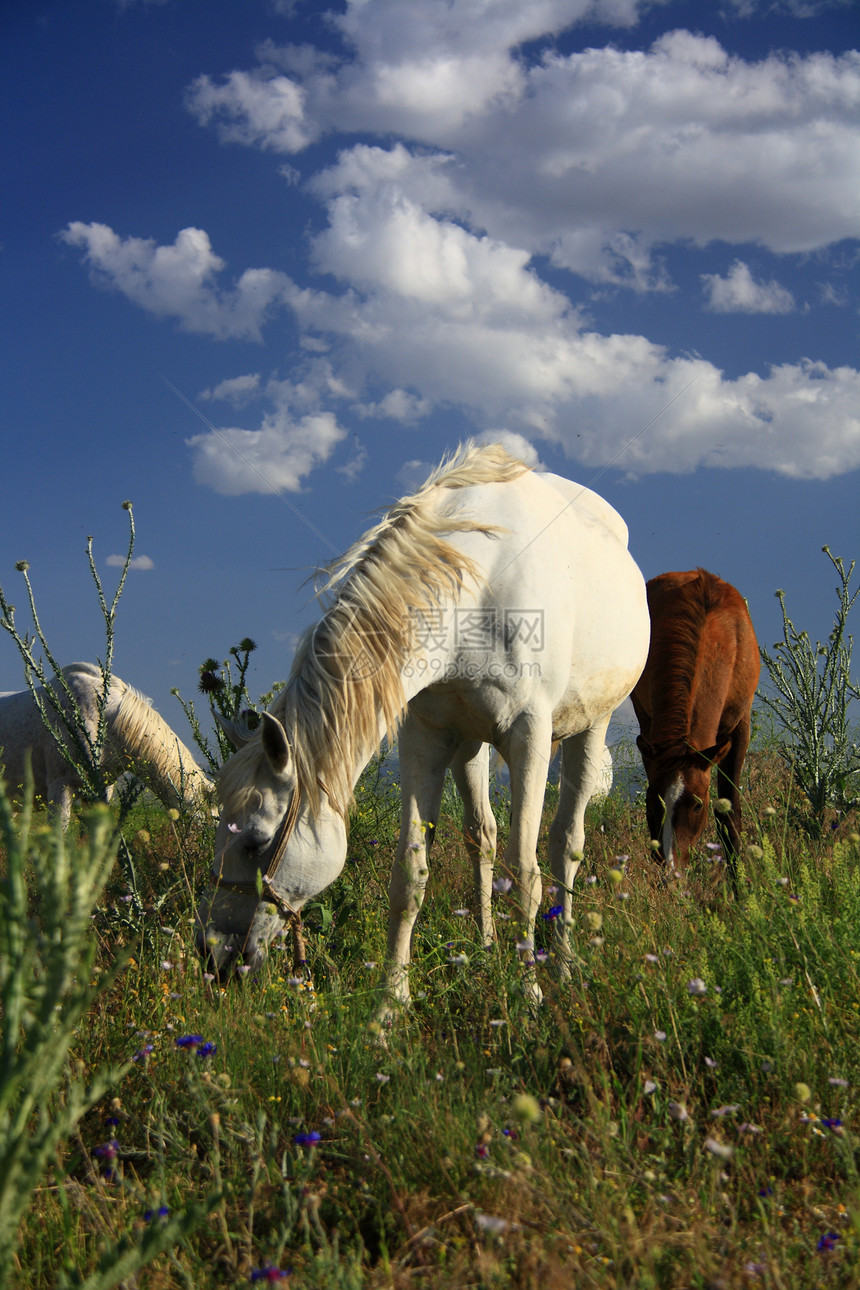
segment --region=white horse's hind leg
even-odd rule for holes
[[[398,748],[401,779],[401,829],[389,885],[389,914],[386,985],[388,1000],[381,1011],[380,1020],[389,1023],[396,1009],[408,1006],[410,1000],[409,971],[414,925],[422,905],[429,873],[429,851],[439,814],[445,774],[454,749],[448,739],[419,726],[416,718],[407,715],[399,733]]]
[[[466,849],[473,866],[479,925],[484,945],[489,946],[495,938],[491,904],[492,900],[492,879],[496,848],[497,828],[489,797],[489,745],[470,742],[460,746],[451,763],[452,774],[464,805],[463,831]]]
[[[542,993],[538,985],[534,965],[534,925],[542,894],[541,880],[537,860],[537,845],[544,799],[551,746],[551,723],[532,714],[520,717],[514,724],[500,749],[509,766],[511,789],[511,826],[506,858],[508,867],[517,874],[518,884],[517,896],[520,909],[523,939],[520,954],[525,970],[525,991],[535,1007],[541,1003]]]
[[[601,781],[606,733],[609,720],[609,715],[592,728],[563,740],[559,789],[559,805],[549,831],[549,854],[550,866],[559,890],[558,902],[562,907],[562,915],[556,922],[558,963],[560,975],[565,978],[570,972],[569,928],[572,916],[572,886],[582,860],[585,837],[584,817],[588,802]]]

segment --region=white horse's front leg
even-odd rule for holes
[[[587,805],[600,780],[606,732],[609,716],[589,729],[563,741],[558,806],[549,831],[549,857],[551,869],[559,889],[557,903],[562,906],[561,916],[555,920],[557,965],[561,979],[569,978],[571,965],[570,928],[572,920],[572,886],[582,861],[585,838],[584,816]]]
[[[519,952],[525,975],[525,993],[535,1008],[541,1003],[542,995],[536,976],[534,954],[534,927],[542,892],[540,873],[537,861],[537,844],[544,801],[551,746],[551,723],[531,716],[520,718],[512,727],[501,751],[509,765],[511,782],[511,825],[507,856],[508,867],[517,874],[517,901],[519,906],[521,938]]]
[[[471,742],[461,745],[451,763],[451,771],[464,805],[463,833],[467,852],[472,863],[478,912],[478,920],[484,947],[491,945],[496,937],[492,913],[492,880],[496,849],[497,827],[489,796],[489,745]]]
[[[452,753],[450,743],[441,739],[428,739],[425,732],[416,730],[416,720],[408,716],[400,731],[398,746],[401,777],[401,830],[389,885],[389,918],[387,947],[386,1000],[378,1018],[385,1024],[390,1024],[396,1011],[408,1006],[410,999],[409,972],[414,926],[422,905],[429,874],[429,851],[438,818],[446,769]]]

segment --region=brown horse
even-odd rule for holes
[[[729,809],[716,814],[717,829],[733,884],[740,836],[741,810],[738,784],[750,737],[750,715],[760,669],[758,644],[744,599],[733,586],[702,569],[661,574],[646,583],[651,623],[651,642],[645,669],[631,696],[641,732],[637,742],[648,778],[646,809],[648,826],[659,859],[670,866],[684,867],[707,824],[711,768],[717,767],[717,796],[729,802]]]

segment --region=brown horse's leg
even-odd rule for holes
[[[725,813],[718,813],[716,817],[717,829],[724,851],[729,873],[734,891],[738,895],[736,861],[740,851],[741,821],[740,778],[750,739],[750,720],[748,716],[740,721],[732,734],[729,750],[717,768],[717,796],[728,800],[731,804],[731,810]]]

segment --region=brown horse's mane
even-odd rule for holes
[[[723,607],[734,590],[731,585],[702,568],[697,568],[687,581],[657,589],[648,584],[649,605],[652,611],[653,647],[657,647],[664,662],[659,674],[652,679],[653,721],[649,744],[658,768],[663,772],[676,772],[692,759],[694,751],[689,744],[690,713],[695,691],[696,672],[701,641],[708,616]],[[660,616],[652,604],[652,593],[672,592],[672,616]]]

